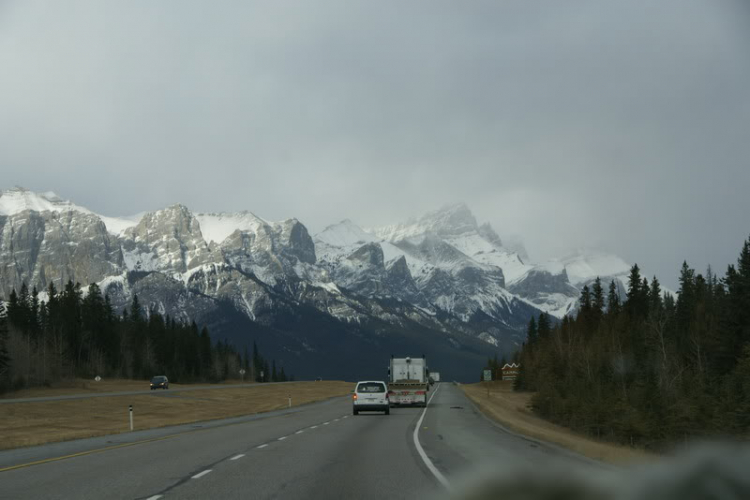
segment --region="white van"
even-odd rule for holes
[[[353,396],[353,415],[357,415],[361,411],[382,411],[385,415],[389,415],[390,411],[390,404],[388,394],[387,384],[382,381],[362,381],[357,383]]]

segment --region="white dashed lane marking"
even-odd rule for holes
[[[146,500],[157,500],[161,498],[162,498],[163,495],[155,495],[150,497]]]
[[[245,456],[244,454],[240,454],[231,458],[232,461],[237,460]]]
[[[294,433],[298,435],[299,434],[300,434],[304,432],[303,430],[300,430]]]
[[[288,436],[285,436],[278,438],[279,441],[281,441],[285,440]]]
[[[264,445],[260,445],[256,448],[260,449],[264,448],[268,446],[268,444],[262,444]]]
[[[329,425],[330,423],[331,422],[327,422],[323,423],[323,425]]]
[[[315,429],[319,426],[315,425],[310,427],[311,429]]]
[[[192,479],[198,479],[208,474],[213,470],[210,469],[208,470],[206,470],[192,477]]]

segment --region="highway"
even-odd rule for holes
[[[350,398],[339,398],[294,409],[225,421],[163,429],[0,452],[0,498],[94,499],[109,498],[137,499],[186,498],[323,499],[440,498],[460,476],[478,466],[501,468],[520,461],[539,465],[554,459],[596,466],[580,456],[506,432],[478,413],[457,385],[443,382],[434,388],[428,408],[393,408],[389,416],[374,413],[352,416]]]

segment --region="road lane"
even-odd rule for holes
[[[421,408],[393,408],[389,417],[378,413],[351,415],[351,401],[347,398],[340,398],[276,416],[175,435],[165,439],[0,473],[0,498],[166,498],[288,498],[292,499],[383,498],[429,498],[441,491],[441,486],[416,449],[413,433],[422,413]],[[419,428],[418,438],[428,458],[451,482],[478,464],[502,467],[520,460],[537,464],[554,457],[571,458],[557,450],[503,431],[478,414],[459,387],[445,383],[436,391]]]
[[[348,416],[288,438],[256,453],[248,453],[243,459],[217,464],[210,475],[201,479],[182,483],[168,491],[157,492],[167,499],[242,498],[265,499],[281,498],[290,500],[313,499],[392,499],[431,497],[439,488],[410,444],[409,435],[420,409],[393,409],[389,416],[363,413],[357,416]]]
[[[567,450],[513,433],[492,422],[480,413],[459,387],[454,384],[443,383],[431,402],[421,427],[419,435],[422,446],[433,463],[450,481],[476,470],[477,466],[501,470],[526,464],[541,465],[548,465],[558,461],[573,461],[584,466],[604,467],[604,465]]]
[[[27,498],[147,498],[241,453],[247,454],[259,446],[307,427],[325,422],[344,415],[350,408],[349,398],[338,398],[324,403],[311,405],[271,418],[258,419],[242,423],[177,434],[163,440],[153,441],[29,467],[0,472],[0,498],[22,499]]]

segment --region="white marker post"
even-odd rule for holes
[[[131,405],[129,405],[129,417],[130,427],[130,431],[132,431],[134,430],[133,419],[133,406]]]
[[[288,397],[288,405],[290,409],[292,405],[292,399],[290,394]]]

